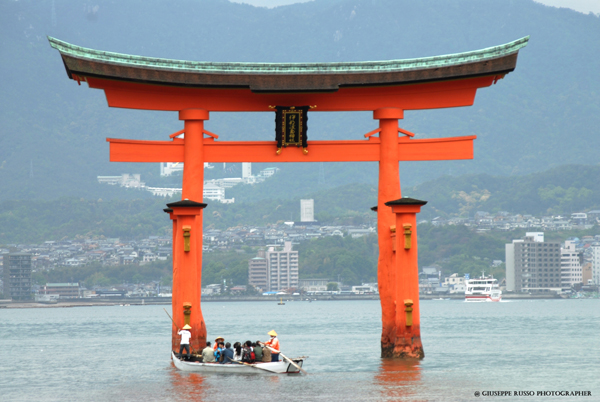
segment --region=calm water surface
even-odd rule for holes
[[[459,301],[422,301],[422,337],[426,356],[423,361],[414,363],[383,361],[379,358],[380,308],[378,301],[290,302],[283,306],[268,302],[204,303],[203,310],[211,340],[220,335],[228,341],[267,340],[266,332],[274,328],[279,334],[283,352],[289,357],[309,355],[304,367],[310,374],[281,376],[255,375],[203,375],[179,372],[172,366],[169,355],[170,322],[162,306],[96,307],[0,310],[0,401],[269,401],[288,400],[323,401],[381,401],[600,400],[600,300],[548,300],[493,303],[467,303]],[[551,391],[592,391],[592,397],[474,397],[475,391]]]

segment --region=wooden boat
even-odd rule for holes
[[[175,355],[172,351],[172,359],[176,368],[182,371],[206,373],[215,373],[222,374],[226,373],[235,374],[291,374],[301,372],[294,365],[287,361],[260,363],[249,364],[237,363],[226,364],[212,363],[205,363],[194,361],[190,361],[182,360]],[[296,358],[290,359],[297,365],[302,367],[303,362],[306,357]]]

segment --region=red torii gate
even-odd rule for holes
[[[198,350],[206,344],[206,329],[200,308],[202,253],[203,166],[204,162],[379,162],[378,219],[379,258],[378,279],[382,310],[382,357],[423,358],[424,354],[420,338],[416,225],[415,215],[425,202],[401,198],[398,161],[473,159],[473,136],[413,140],[414,134],[400,128],[398,122],[406,110],[472,106],[477,89],[490,86],[515,69],[519,50],[527,44],[529,37],[503,45],[465,53],[416,59],[368,62],[294,64],[193,62],[142,57],[87,49],[49,37],[50,45],[60,52],[69,78],[104,91],[110,107],[171,111],[178,111],[185,128],[171,135],[171,141],[150,141],[110,139],[110,160],[116,162],[184,162],[182,201],[167,205],[173,224],[173,319],[179,327],[188,322],[192,327],[192,348]],[[290,147],[277,155],[275,141],[217,141],[218,136],[203,128],[210,112],[271,112],[274,105],[298,106],[315,105],[314,111],[373,111],[373,118],[379,121],[379,127],[366,134],[367,140],[327,141],[308,141],[308,154],[300,148]],[[173,326],[172,347],[177,348],[178,337]],[[176,137],[185,132],[184,140]]]

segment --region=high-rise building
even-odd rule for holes
[[[251,167],[251,163],[247,162],[243,162],[242,165],[242,178],[246,179],[251,177],[252,176]]]
[[[248,283],[253,286],[257,289],[261,291],[268,291],[268,284],[267,280],[268,274],[268,267],[267,260],[265,257],[265,250],[258,250],[258,256],[249,260],[249,279]]]
[[[582,267],[583,257],[582,253],[576,251],[576,244],[572,241],[565,241],[564,247],[561,250],[561,286],[563,290],[567,290],[577,283],[582,283]]]
[[[301,199],[301,222],[314,222],[314,199]]]
[[[591,249],[592,247],[592,279],[595,285],[599,285],[600,283],[600,243],[593,243]]]
[[[27,300],[32,299],[32,283],[31,260],[31,254],[23,253],[11,253],[3,255],[3,270],[4,292],[4,297],[14,300]]]
[[[292,251],[292,242],[285,242],[282,250],[277,251],[275,246],[270,246],[266,253],[267,267],[267,279],[269,291],[278,291],[295,288],[298,288],[298,251]]]
[[[510,244],[506,244],[506,291],[538,293],[552,291],[560,292],[562,284],[561,275],[561,244],[558,242],[544,242],[543,233],[527,233],[525,238],[515,240]]]

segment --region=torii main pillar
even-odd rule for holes
[[[379,253],[378,262],[378,283],[382,315],[381,357],[393,357],[396,334],[396,320],[395,291],[397,282],[394,251],[390,230],[395,223],[395,218],[390,208],[385,207],[385,202],[396,199],[401,197],[398,150],[398,120],[403,118],[403,110],[396,108],[381,108],[374,111],[373,118],[379,120],[379,128],[380,148],[377,216]]]

